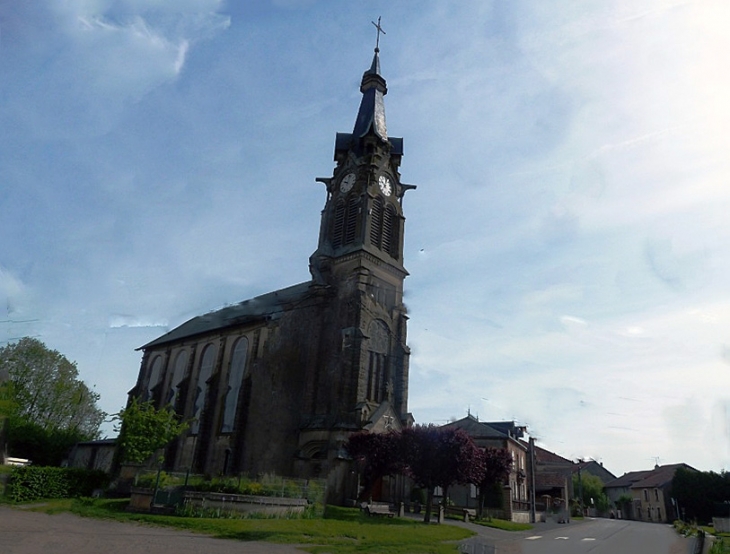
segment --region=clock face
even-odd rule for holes
[[[385,196],[390,196],[392,192],[392,186],[389,178],[383,175],[381,175],[378,180],[378,184],[381,191]]]
[[[356,180],[356,175],[353,173],[349,173],[340,181],[340,192],[345,193],[349,192],[353,187]]]

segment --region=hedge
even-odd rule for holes
[[[105,488],[109,482],[109,477],[103,471],[72,468],[26,466],[13,468],[5,490],[5,495],[15,502],[25,502],[45,498],[68,498],[84,496],[91,496],[94,490]]]

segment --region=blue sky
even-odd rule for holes
[[[484,420],[517,419],[546,447],[568,458],[593,457],[617,474],[662,463],[685,462],[704,470],[730,469],[730,189],[730,102],[730,6],[724,0],[600,2],[561,1],[369,2],[274,0],[268,2],[40,0],[0,5],[0,344],[33,335],[77,362],[82,379],[99,391],[103,410],[117,412],[135,382],[141,357],[134,349],[193,316],[308,279],[307,259],[316,247],[324,190],[314,179],[331,175],[334,133],[351,131],[359,102],[359,79],[371,60],[377,16],[382,16],[381,67],[389,88],[386,105],[389,134],[404,137],[403,181],[419,185],[406,199],[406,301],[410,314],[411,378],[410,407],[417,421],[439,423],[471,413]]]

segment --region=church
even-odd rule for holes
[[[329,501],[343,501],[356,495],[349,462],[343,446],[349,435],[362,429],[374,431],[399,430],[413,423],[408,408],[409,356],[406,309],[403,303],[403,283],[408,274],[403,263],[404,223],[403,200],[406,192],[416,187],[402,182],[399,168],[403,152],[403,139],[387,136],[384,101],[388,86],[380,71],[379,49],[376,45],[373,61],[363,75],[360,88],[362,97],[352,133],[336,133],[333,176],[315,179],[326,188],[326,203],[322,211],[317,248],[309,259],[310,280],[193,318],[140,348],[143,352],[139,377],[129,396],[152,401],[159,407],[170,404],[182,419],[192,422],[186,432],[165,451],[165,465],[168,470],[223,475],[274,473],[283,476],[327,479]]]

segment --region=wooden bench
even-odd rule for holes
[[[463,520],[467,522],[476,518],[476,509],[465,508],[461,507],[451,506],[446,508],[446,514],[450,516],[463,518]],[[436,507],[436,514],[438,514],[438,507]]]
[[[389,505],[385,504],[367,504],[364,508],[365,512],[370,516],[386,516],[391,518],[394,517],[394,512],[391,511]]]

